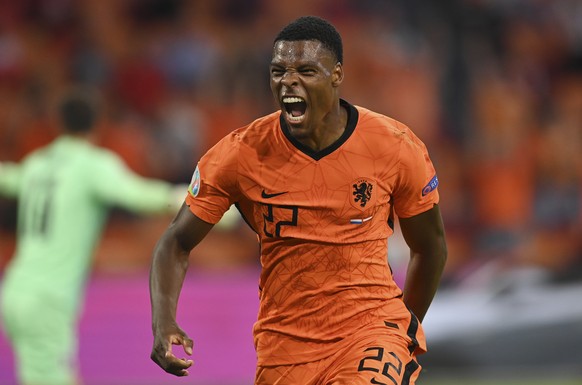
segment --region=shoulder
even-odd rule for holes
[[[424,144],[408,126],[400,121],[386,115],[358,106],[356,106],[359,113],[359,117],[357,131],[360,137],[366,138],[365,140],[370,146],[385,150],[390,149],[393,151],[397,149],[400,151],[404,149],[411,150],[415,148],[423,148]]]
[[[271,136],[274,130],[279,127],[279,120],[280,112],[278,111],[259,118],[247,125],[238,129],[233,132],[234,137],[242,143],[250,145],[254,145],[263,141],[267,137]]]
[[[406,138],[410,138],[415,136],[411,129],[403,123],[391,117],[368,109],[360,106],[356,106],[359,114],[358,129],[365,132],[368,135],[379,135],[384,137],[388,140],[395,140],[400,141]]]
[[[241,147],[249,147],[256,148],[269,142],[274,132],[279,125],[279,118],[280,112],[275,112],[268,115],[261,117],[246,125],[236,129],[221,139],[209,152],[214,153],[218,152],[224,155],[232,154],[234,152],[240,150]]]
[[[34,156],[38,158],[52,162],[56,160],[62,164],[83,168],[91,167],[91,168],[110,165],[118,165],[123,162],[121,156],[109,149],[100,146],[88,140],[63,136],[56,140],[50,145],[38,151]]]
[[[126,168],[125,163],[121,156],[112,150],[93,144],[87,143],[83,151],[80,151],[84,166],[91,169],[95,172],[101,171],[108,172],[111,170],[124,169]]]
[[[20,162],[21,164],[25,164],[38,161],[42,161],[45,158],[51,153],[52,149],[55,145],[54,141],[53,143],[47,145],[36,149],[31,152],[24,157]]]
[[[86,143],[86,148],[85,146],[84,153],[86,154],[88,159],[98,160],[106,162],[109,161],[117,161],[122,158],[115,152],[107,148],[94,144],[90,143]]]
[[[28,173],[36,169],[49,167],[53,163],[51,154],[52,154],[55,143],[54,142],[49,144],[42,147],[36,149],[24,156],[21,160],[17,162],[18,168],[24,173]]]

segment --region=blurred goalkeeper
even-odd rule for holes
[[[73,92],[60,103],[58,112],[63,133],[50,144],[31,153],[20,164],[0,163],[0,194],[18,199],[18,214],[16,251],[5,272],[0,293],[0,311],[5,331],[12,345],[17,365],[17,376],[20,383],[27,385],[69,385],[81,383],[76,363],[77,349],[77,325],[84,295],[84,287],[92,261],[93,252],[107,218],[108,209],[113,206],[140,214],[174,213],[187,187],[175,186],[163,181],[143,178],[129,170],[119,156],[108,150],[95,146],[91,140],[98,116],[95,100],[87,94]]]

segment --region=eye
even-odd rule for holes
[[[279,77],[283,76],[284,72],[282,69],[274,68],[272,68],[271,71],[271,75],[274,77]]]
[[[310,68],[305,68],[307,69],[301,69],[299,72],[303,75],[312,76],[316,74],[316,72],[315,70]]]

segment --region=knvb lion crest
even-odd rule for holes
[[[372,182],[368,180],[364,179],[359,179],[352,183],[352,188],[353,204],[357,207],[364,209],[369,202],[373,199],[373,194],[374,186]]]

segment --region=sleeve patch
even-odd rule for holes
[[[434,175],[434,176],[422,190],[422,196],[424,196],[428,194],[436,189],[439,183],[437,175]]]
[[[200,184],[201,182],[200,177],[200,173],[198,165],[197,166],[194,172],[188,189],[189,194],[193,197],[197,196],[200,190]]]

